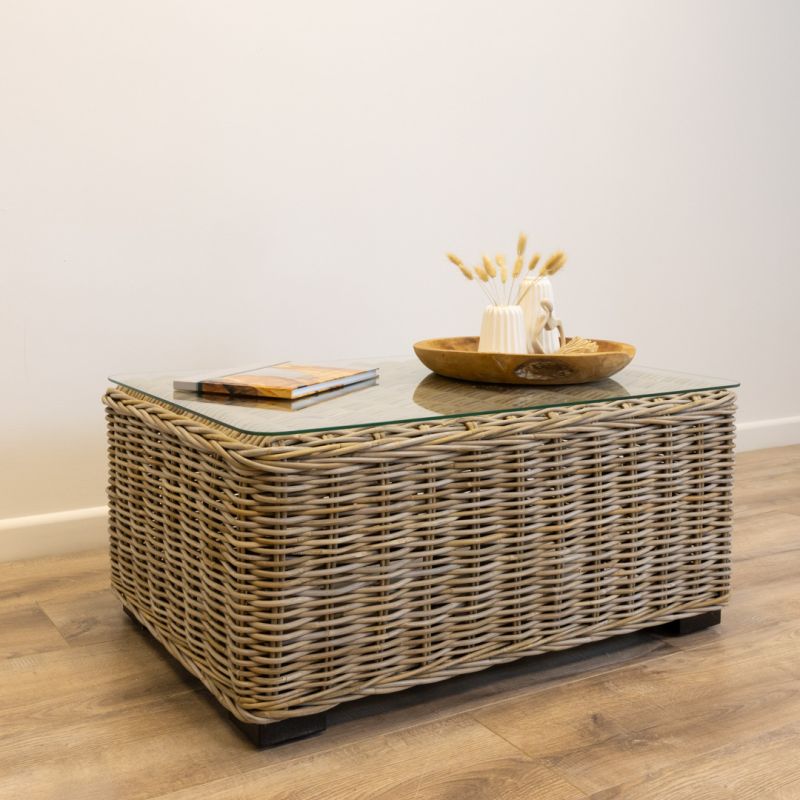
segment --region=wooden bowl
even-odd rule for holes
[[[604,379],[623,369],[634,357],[636,350],[634,346],[624,343],[595,339],[599,347],[596,353],[539,355],[478,352],[478,337],[454,337],[424,340],[414,344],[415,355],[433,372],[447,377],[470,381],[506,384],[539,385],[580,384]]]

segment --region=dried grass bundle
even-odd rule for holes
[[[594,353],[598,351],[599,347],[598,343],[593,340],[589,340],[579,337],[573,337],[565,344],[558,349],[557,354],[571,354]]]
[[[517,296],[519,283],[525,271],[525,253],[528,239],[524,233],[520,233],[516,246],[516,256],[513,267],[509,268],[504,254],[497,254],[494,261],[484,254],[482,258],[482,264],[470,269],[459,257],[452,253],[445,254],[449,261],[456,266],[465,278],[471,281],[476,280],[494,305],[506,305],[520,302],[530,287]],[[557,251],[547,259],[534,280],[554,275],[565,265],[566,257],[562,251]],[[540,262],[540,254],[535,253],[528,263],[527,272],[529,273],[536,269]]]

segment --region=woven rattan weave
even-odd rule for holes
[[[105,396],[109,434],[112,583],[126,607],[241,721],[263,723],[316,713],[364,695],[395,691],[545,651],[557,650],[720,608],[728,595],[734,395],[726,389],[541,410],[289,436],[249,437],[171,409],[132,391],[112,389]]]

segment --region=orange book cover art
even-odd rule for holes
[[[292,399],[324,391],[375,377],[377,370],[349,369],[294,364],[287,362],[244,372],[205,379],[198,382],[197,390],[203,393],[216,393],[236,396],[269,397]]]

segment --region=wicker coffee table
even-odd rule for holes
[[[106,395],[110,472],[109,494],[112,585],[128,613],[200,680],[258,745],[271,744],[324,729],[326,709],[368,695],[397,691],[529,656],[667,623],[678,634],[716,623],[728,595],[734,424],[734,382],[630,366],[613,379],[585,386],[533,388],[474,385],[433,376],[414,359],[368,362],[381,368],[379,385],[288,407],[276,401],[233,402],[172,391],[172,376],[118,376]]]

